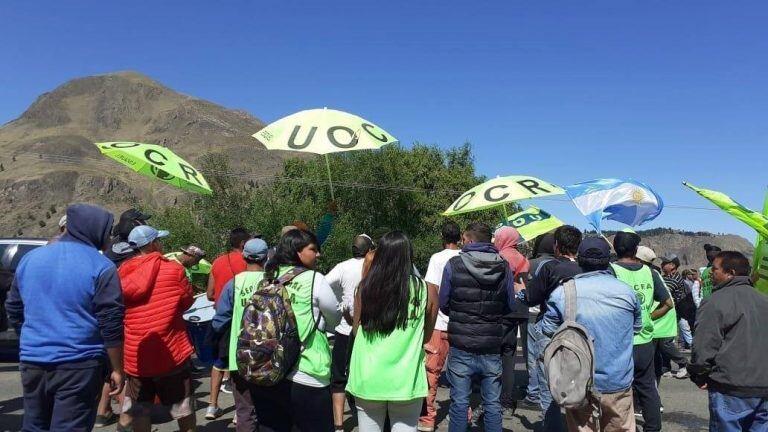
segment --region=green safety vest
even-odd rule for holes
[[[236,355],[238,338],[242,328],[242,318],[244,310],[249,303],[253,292],[258,288],[262,281],[264,276],[264,272],[258,271],[246,271],[240,273],[234,277],[233,281],[234,285],[233,290],[233,307],[229,346],[229,370],[237,371]]]
[[[653,338],[654,328],[654,323],[651,316],[654,301],[653,300],[654,283],[652,271],[648,266],[643,265],[642,268],[636,271],[629,270],[617,264],[611,264],[617,278],[632,287],[636,295],[641,308],[642,322],[642,331],[633,337],[633,345],[639,345],[651,342]]]
[[[712,293],[713,288],[713,284],[711,274],[711,267],[705,267],[701,272],[701,298],[702,300],[710,297]]]
[[[285,286],[296,318],[300,338],[303,347],[298,364],[298,370],[311,376],[326,385],[330,383],[331,352],[326,332],[317,330],[313,307],[313,286],[315,271],[307,270],[295,278]],[[283,275],[294,267],[288,266],[281,266],[278,271],[278,277]]]
[[[667,312],[664,316],[654,320],[654,328],[653,337],[654,339],[663,338],[676,337],[678,333],[678,320],[675,307]],[[654,301],[652,308],[652,311],[657,309],[660,303]],[[666,287],[670,299],[672,299],[671,293],[668,287]]]
[[[418,294],[419,302],[409,301],[409,319],[405,328],[397,328],[387,336],[373,335],[366,332],[362,326],[358,327],[349,367],[349,379],[346,390],[356,397],[369,400],[390,401],[406,401],[426,397],[428,392],[425,357],[425,352],[423,348],[425,315],[427,295],[427,285],[420,279],[413,277],[410,286],[410,299],[416,299]]]

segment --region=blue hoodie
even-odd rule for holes
[[[104,347],[122,346],[124,308],[119,278],[114,264],[99,252],[108,241],[113,221],[112,215],[102,208],[87,204],[72,204],[67,209],[67,231],[58,242],[33,250],[24,256],[18,266],[6,305],[11,324],[20,333],[22,362],[41,364],[56,364],[80,362],[104,357]]]

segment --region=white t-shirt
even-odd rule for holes
[[[340,304],[342,310],[348,310],[351,317],[354,313],[354,305],[355,291],[360,283],[362,276],[364,258],[351,258],[336,265],[325,277],[333,290]],[[349,335],[353,327],[342,317],[339,324],[335,329],[339,333],[345,335]]]
[[[460,250],[446,249],[432,255],[429,262],[425,278],[424,278],[426,282],[436,285],[439,293],[439,290],[445,266],[450,259],[456,256],[460,253]],[[435,326],[435,330],[447,331],[449,318],[439,310]]]

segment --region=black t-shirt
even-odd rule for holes
[[[539,319],[547,310],[546,303],[551,294],[560,284],[563,280],[571,278],[583,272],[577,262],[565,257],[558,257],[541,265],[537,273],[529,282],[526,288],[524,302],[530,306],[540,306]]]
[[[654,300],[660,303],[664,302],[670,297],[665,283],[659,272],[654,269],[651,269],[654,285]],[[613,263],[631,271],[638,271],[645,265],[641,263],[632,263],[618,262]],[[617,276],[610,265],[609,269],[614,276]]]

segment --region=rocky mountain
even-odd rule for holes
[[[135,201],[163,206],[190,195],[174,188],[141,176],[102,156],[93,143],[103,141],[137,141],[164,145],[194,165],[206,153],[222,153],[228,157],[233,171],[270,175],[280,171],[285,153],[268,151],[250,135],[264,126],[262,122],[246,112],[228,109],[209,102],[179,93],[143,75],[133,72],[121,72],[72,80],[41,96],[18,118],[0,127],[0,236],[51,236],[56,229],[56,224],[67,202],[85,201],[98,203],[118,213]]]
[[[641,244],[649,247],[654,250],[658,257],[673,254],[677,255],[681,262],[682,268],[696,268],[706,265],[706,256],[703,248],[706,243],[718,246],[724,250],[735,250],[743,253],[751,260],[755,247],[746,239],[737,235],[721,234],[715,234],[704,232],[690,232],[666,228],[658,228],[637,232],[642,238]],[[609,239],[613,240],[613,236],[607,233]]]

